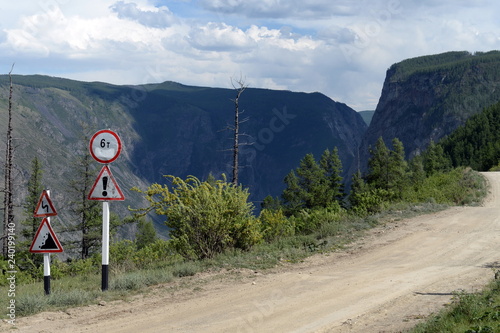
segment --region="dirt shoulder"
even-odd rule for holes
[[[146,294],[129,300],[71,309],[64,312],[45,312],[18,320],[16,332],[204,332],[398,332],[414,326],[418,321],[439,310],[450,301],[455,290],[478,291],[493,277],[492,266],[498,266],[500,255],[497,250],[500,239],[500,173],[486,173],[491,186],[491,193],[486,203],[481,207],[452,208],[442,212],[391,223],[375,229],[345,252],[313,256],[303,263],[263,273],[243,270],[223,273],[205,273],[182,281],[190,287],[177,287],[173,284],[153,288]],[[1,325],[2,331],[9,330],[5,323]]]

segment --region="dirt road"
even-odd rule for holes
[[[440,309],[451,300],[454,291],[462,289],[467,291],[478,290],[494,277],[492,268],[500,268],[500,255],[498,251],[500,242],[500,173],[486,173],[491,185],[491,193],[486,203],[481,207],[452,208],[439,213],[391,223],[375,230],[347,252],[316,256],[302,264],[264,273],[245,271],[222,274],[202,274],[188,280],[192,287],[175,289],[169,286],[154,289],[149,294],[127,302],[123,301],[74,309],[63,312],[41,313],[32,317],[19,319],[16,332],[190,332],[295,332],[397,332],[413,326],[424,317]]]

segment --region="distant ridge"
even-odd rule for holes
[[[169,81],[156,84],[119,86],[100,82],[85,82],[39,75],[14,75],[14,135],[18,140],[15,163],[20,171],[16,183],[20,191],[24,191],[32,158],[36,156],[41,160],[44,172],[44,186],[51,188],[54,200],[62,207],[67,204],[66,183],[74,177],[71,164],[79,153],[87,153],[87,143],[82,140],[85,135],[89,136],[101,129],[111,129],[119,134],[123,143],[123,154],[110,166],[127,200],[113,205],[120,208],[122,214],[127,214],[127,207],[140,206],[142,198],[130,190],[134,185],[143,188],[154,182],[164,183],[167,174],[183,177],[193,175],[203,180],[211,173],[218,177],[231,174],[231,131],[227,130],[234,118],[234,90],[230,89],[188,86]],[[249,118],[241,126],[243,144],[240,149],[240,179],[243,186],[247,187],[257,203],[268,195],[279,195],[284,187],[283,178],[291,169],[295,168],[305,154],[312,153],[318,158],[325,149],[337,146],[343,162],[347,167],[355,157],[363,134],[367,127],[360,115],[345,104],[336,102],[321,93],[301,93],[252,88],[248,88],[240,98],[240,109],[244,111],[242,118]],[[8,76],[0,75],[0,122],[4,125],[7,112]],[[69,224],[72,218],[65,216],[62,220]],[[18,193],[19,204],[23,201],[22,193]],[[88,127],[87,133],[82,130],[84,122]]]
[[[419,57],[402,61],[393,65],[388,69],[381,96],[374,115],[369,127],[364,136],[360,151],[361,161],[365,163],[369,155],[369,147],[374,144],[380,136],[389,146],[392,138],[397,137],[403,142],[407,156],[418,154],[427,147],[431,140],[437,142],[463,124],[468,118],[500,100],[500,51],[470,53],[464,52],[447,52],[442,54]]]

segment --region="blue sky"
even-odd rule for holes
[[[394,63],[407,58],[456,50],[473,52],[500,49],[500,2],[492,0],[296,0],[119,0],[25,0],[21,1],[3,1],[0,5],[0,73],[7,73],[15,61],[15,74],[43,74],[87,81],[100,81],[118,84],[137,84],[176,81],[184,84],[231,88],[231,78],[243,76],[250,87],[291,90],[309,92],[318,91],[357,110],[374,109],[380,96],[386,70]]]

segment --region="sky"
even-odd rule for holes
[[[0,4],[0,73],[8,73],[15,62],[13,74],[40,74],[86,81],[99,81],[123,85],[173,81],[188,85],[232,88],[231,81],[242,79],[248,87],[322,93],[357,110],[374,110],[380,96],[387,69],[393,64],[408,58],[451,51],[487,51],[500,49],[500,2],[496,0],[218,0],[34,0],[11,1],[3,0]]]

